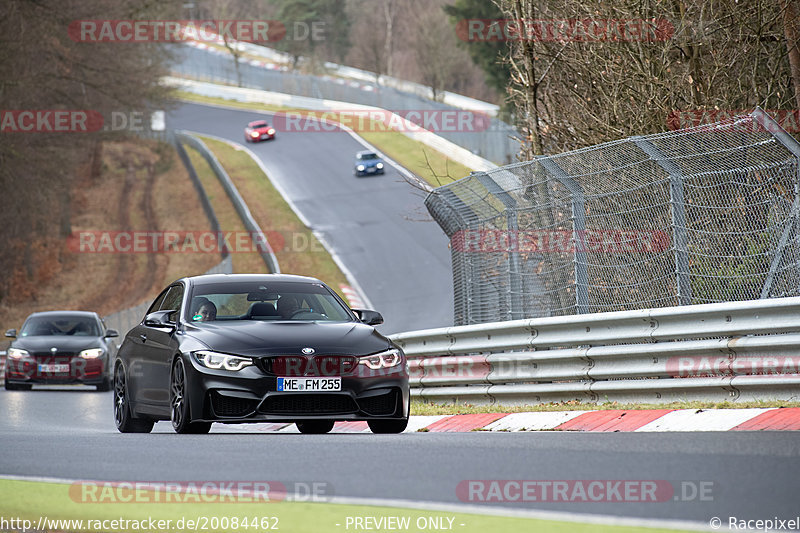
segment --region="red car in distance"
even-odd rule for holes
[[[271,140],[275,138],[276,130],[263,120],[257,120],[249,123],[244,131],[245,142],[257,142],[267,140]]]

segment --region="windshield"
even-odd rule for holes
[[[100,332],[96,320],[89,317],[32,317],[28,319],[22,327],[20,337],[45,336],[92,336],[96,337],[100,336]]]
[[[235,283],[220,283],[196,286],[193,290],[187,320],[194,322],[248,320],[274,321],[278,320],[333,321],[349,321],[354,319],[350,313],[323,284],[292,282],[237,282]]]
[[[251,127],[254,128],[263,128],[267,127],[267,123],[265,122],[258,122],[251,124]]]
[[[377,154],[373,153],[361,153],[359,154],[358,155],[358,159],[361,160],[371,160],[378,159],[378,158]]]

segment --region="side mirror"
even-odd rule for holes
[[[119,332],[113,329],[108,329],[105,334],[103,338],[108,338],[119,337]]]
[[[368,325],[379,325],[384,323],[384,320],[381,314],[375,311],[370,310],[358,309],[353,309],[360,321]]]
[[[144,325],[149,327],[162,328],[175,328],[175,323],[170,320],[169,315],[173,313],[173,310],[163,310],[151,313],[146,316],[144,320]]]
[[[14,338],[18,337],[17,336],[17,334],[16,329],[10,329],[5,332],[5,337]]]

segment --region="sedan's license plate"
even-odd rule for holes
[[[278,377],[277,382],[277,390],[281,392],[318,392],[341,391],[341,377],[315,378],[311,377],[293,378],[285,377]]]
[[[70,364],[38,364],[38,371],[41,373],[68,373],[70,370]]]

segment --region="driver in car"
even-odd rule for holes
[[[194,321],[211,321],[216,319],[217,309],[215,305],[211,301],[206,299],[199,306],[192,317]]]
[[[290,319],[300,308],[299,302],[298,302],[296,297],[287,295],[280,298],[277,303],[277,310],[280,315],[285,319]]]

